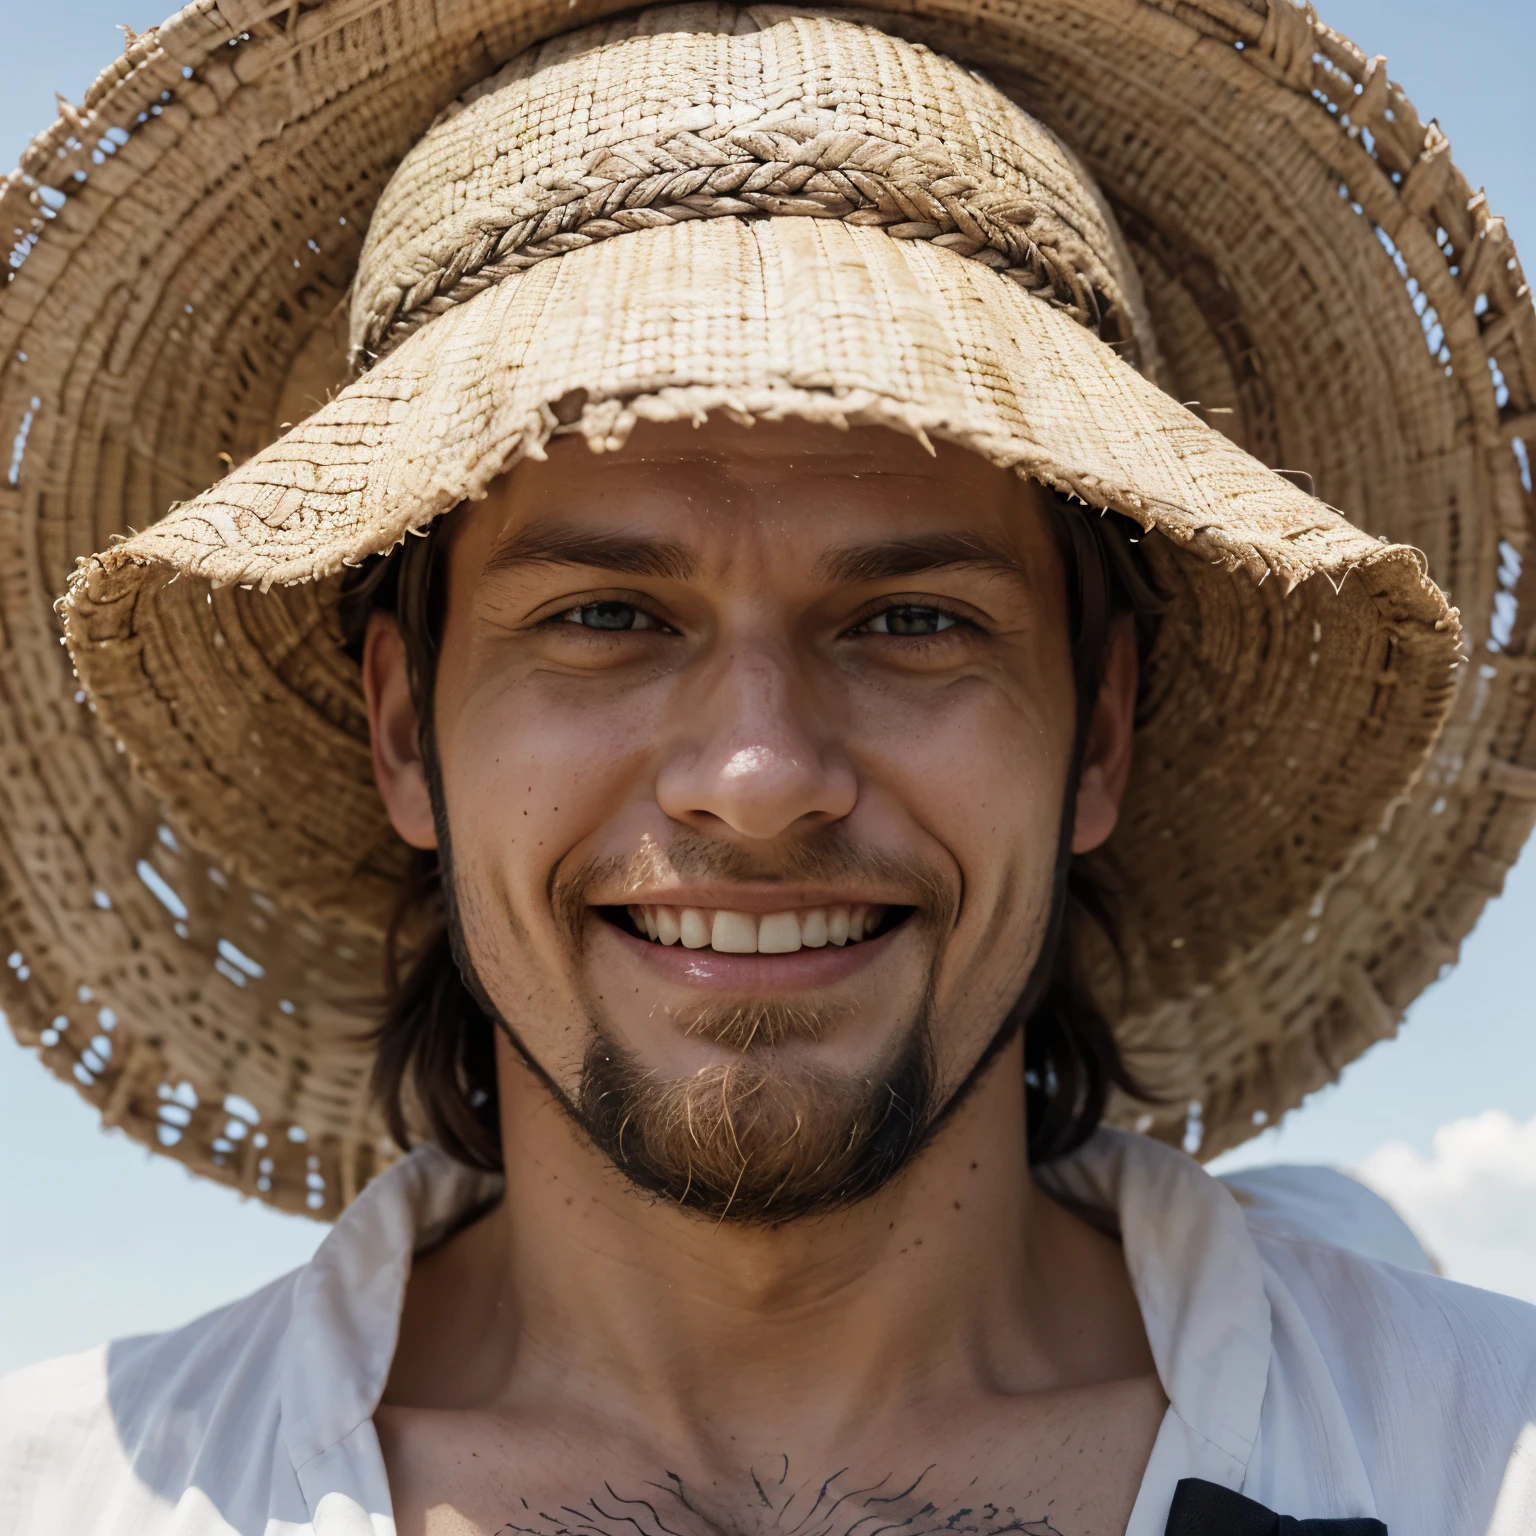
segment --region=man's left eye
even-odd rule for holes
[[[591,629],[606,631],[656,630],[663,627],[658,620],[632,604],[616,601],[602,601],[580,605],[557,615],[560,621]]]
[[[957,623],[955,616],[933,607],[913,605],[899,605],[880,611],[858,627],[867,632],[904,636],[927,636],[949,629]]]

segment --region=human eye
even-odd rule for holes
[[[645,630],[662,631],[667,627],[658,619],[633,603],[617,600],[600,600],[577,605],[553,616],[554,622],[610,633]]]
[[[956,615],[938,607],[924,604],[904,603],[886,607],[864,619],[855,629],[855,633],[867,633],[918,638],[932,636],[953,628],[962,621]]]

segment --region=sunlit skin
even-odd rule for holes
[[[682,1080],[739,1053],[682,1026],[701,1003],[771,996],[818,1007],[831,1026],[771,1047],[771,1062],[878,1073],[929,1001],[939,1102],[964,1085],[1029,976],[1044,937],[1077,728],[1063,568],[1034,487],[962,450],[872,429],[714,422],[639,429],[622,452],[599,455],[567,437],[450,516],[448,603],[433,720],[465,934],[479,979],[529,1055],[572,1097],[595,1022],[658,1078]],[[772,1529],[751,1477],[771,1462],[817,1483],[840,1468],[906,1483],[928,1466],[927,1498],[1037,1504],[1065,1536],[1123,1530],[1164,1405],[1118,1246],[1039,1194],[1026,1173],[1022,1049],[1015,1038],[913,1163],[874,1198],[815,1219],[763,1227],[708,1220],[636,1190],[557,1107],[543,1081],[497,1038],[507,1193],[493,1212],[417,1261],[389,1390],[378,1416],[401,1532],[501,1531],[523,1509],[579,1504],[604,1486],[680,1473],[708,1516],[681,1513],[678,1531]],[[894,914],[880,936],[767,956],[657,944],[616,916],[632,906],[781,915],[858,904]],[[434,847],[434,825],[401,643],[389,619],[374,618],[364,659],[376,775],[394,826],[412,846]],[[1129,632],[1116,633],[1088,729],[1069,834],[1074,852],[1095,848],[1112,830],[1129,769],[1136,668]],[[879,879],[783,879],[794,851],[832,830],[898,872]],[[666,858],[681,831],[732,853],[731,876],[699,878]],[[574,912],[559,905],[577,872],[596,868]],[[942,912],[943,926],[898,914]]]

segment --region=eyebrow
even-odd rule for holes
[[[829,582],[858,583],[893,579],[956,566],[988,567],[1012,576],[1030,579],[1027,567],[1012,551],[973,532],[915,536],[848,546],[825,553],[818,562],[819,574]]]
[[[564,524],[521,529],[496,543],[481,572],[484,576],[531,564],[582,566],[628,575],[686,579],[694,573],[695,562],[680,543],[636,535],[596,532]]]

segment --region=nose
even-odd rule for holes
[[[678,703],[687,711],[680,737],[668,753],[657,779],[657,804],[669,818],[700,829],[727,830],[744,839],[770,840],[788,831],[834,821],[850,814],[857,797],[857,777],[846,750],[822,721],[833,711],[818,708],[809,681],[796,673],[791,657],[776,655],[765,648],[732,656],[706,686]]]

